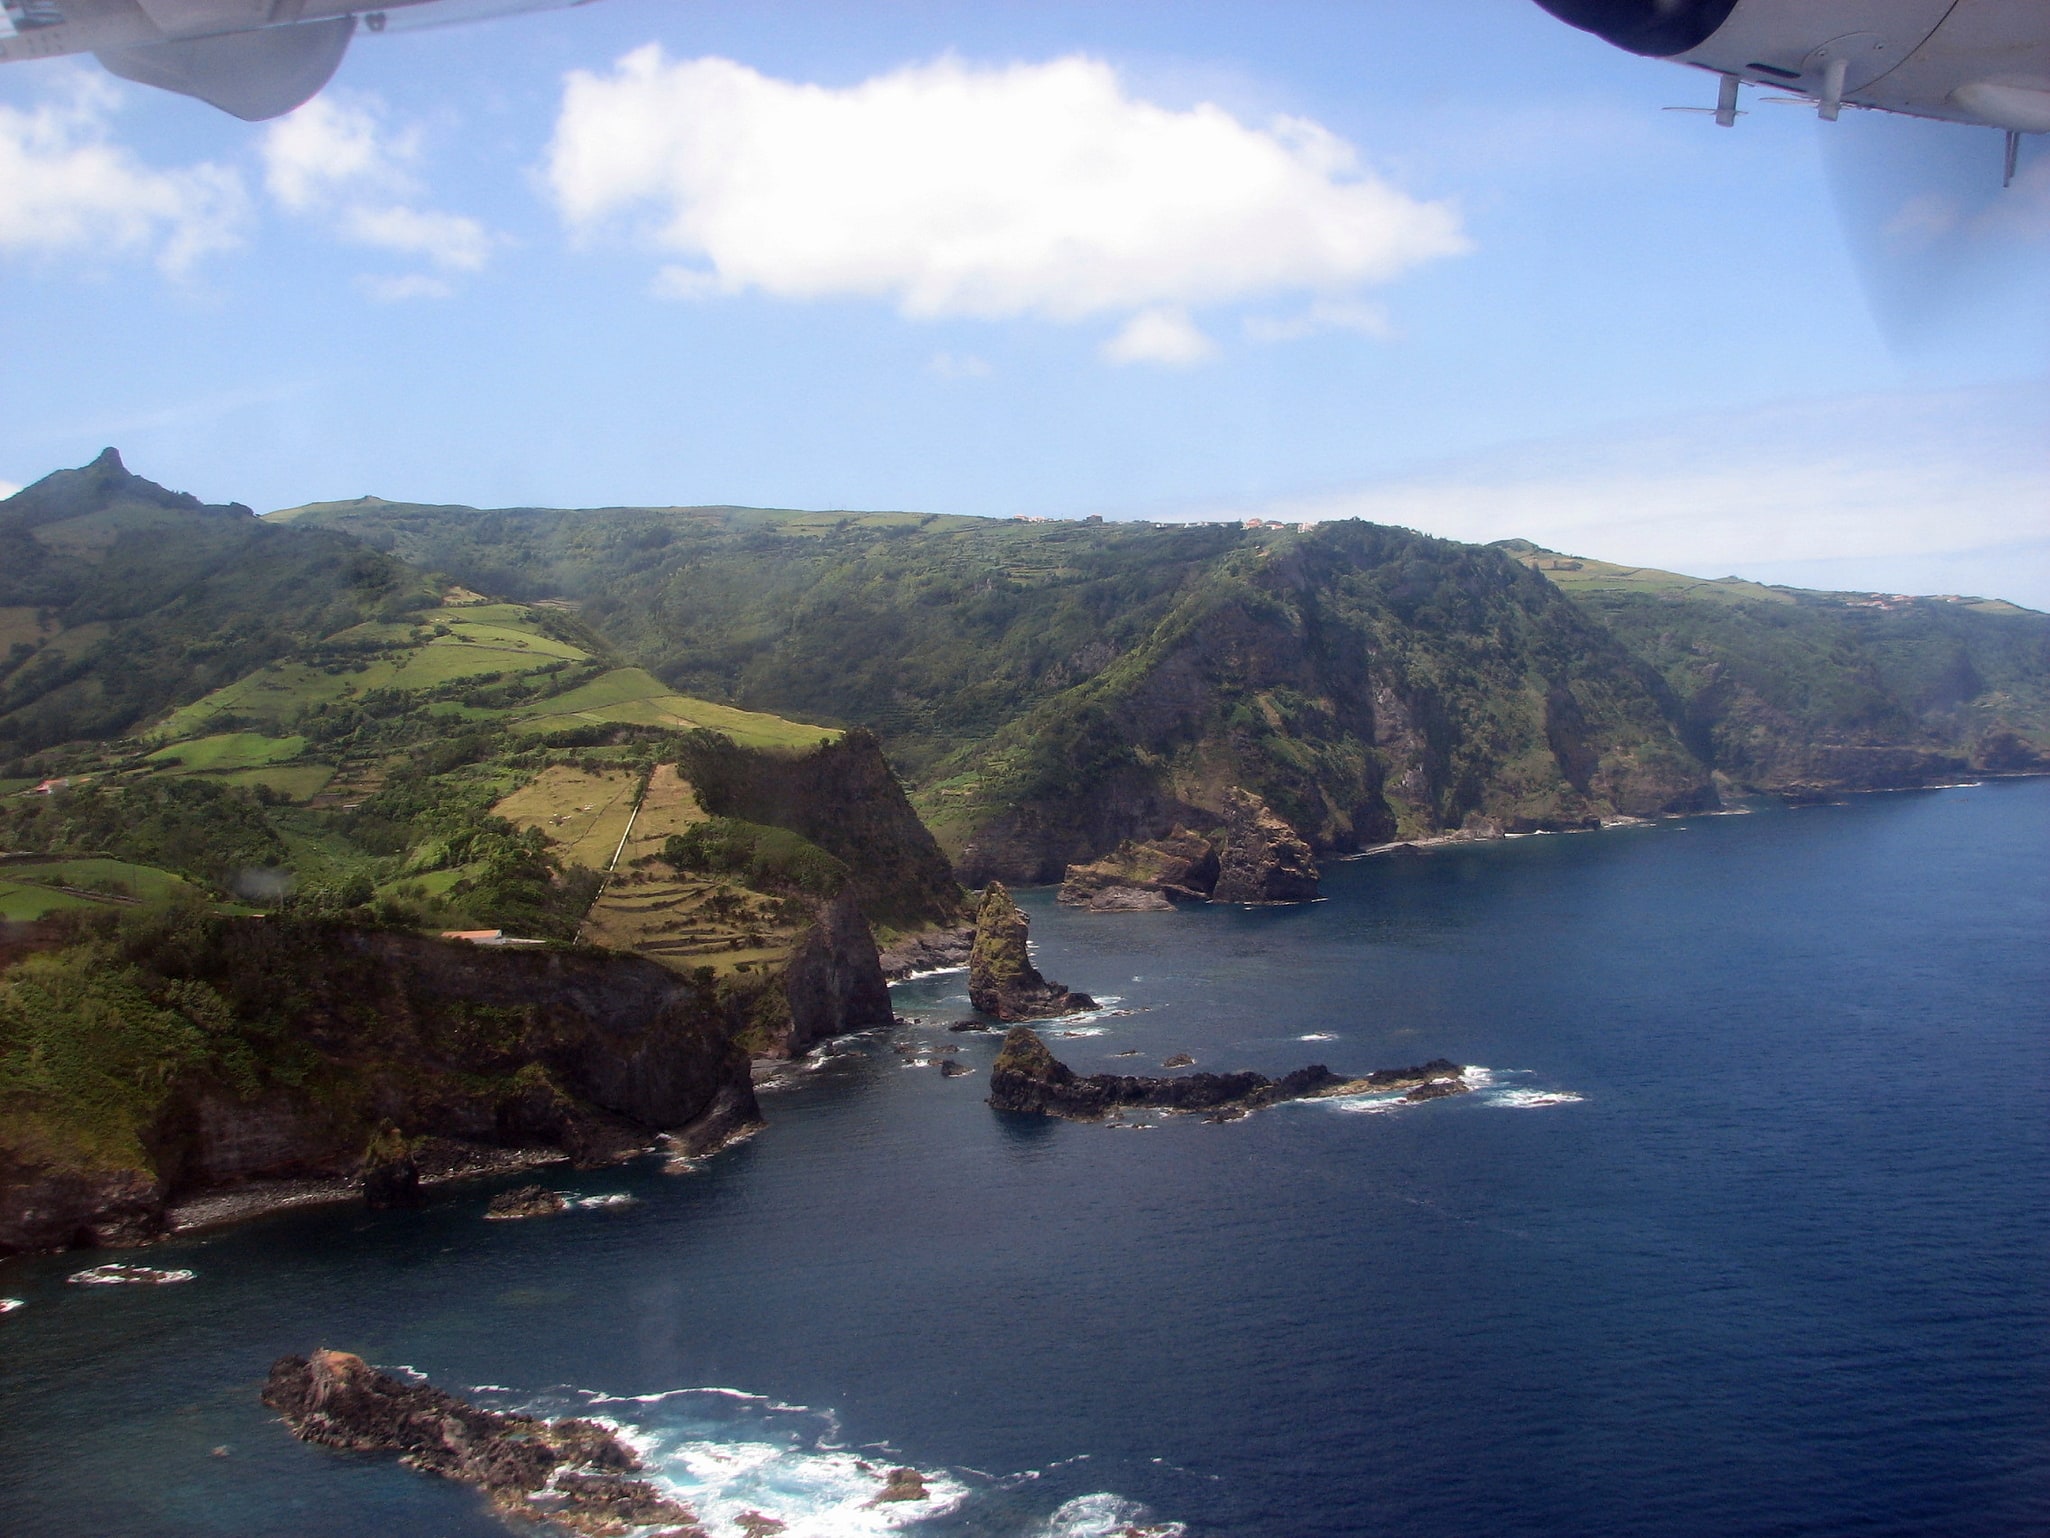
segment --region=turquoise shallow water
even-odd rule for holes
[[[903,985],[899,1011],[925,1023],[843,1047],[765,1098],[769,1130],[687,1178],[639,1167],[561,1179],[579,1193],[639,1199],[526,1224],[483,1223],[484,1187],[443,1194],[422,1214],[300,1213],[151,1252],[198,1278],[164,1289],[66,1287],[77,1256],[0,1264],[0,1293],[27,1303],[0,1321],[0,1528],[11,1534],[490,1534],[502,1531],[464,1489],[292,1442],[254,1400],[272,1356],[332,1344],[507,1404],[590,1407],[635,1429],[656,1468],[722,1524],[751,1505],[813,1534],[879,1530],[859,1460],[924,1467],[947,1502],[931,1532],[1092,1534],[1142,1510],[1199,1534],[2021,1535],[2050,1531],[2050,782],[2031,781],[1336,865],[1314,907],[1086,917],[1028,893],[1041,966],[1123,1009],[1052,1043],[1078,1069],[1140,1071],[1181,1050],[1208,1067],[1367,1069],[1445,1055],[1490,1070],[1476,1094],[1396,1111],[1297,1104],[1222,1127],[1187,1118],[1136,1131],[1000,1118],[981,1103],[996,1040],[939,1029],[964,1010],[958,974]],[[934,1066],[948,1044],[976,1073],[944,1079]]]

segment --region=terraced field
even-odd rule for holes
[[[780,921],[781,904],[733,882],[677,876],[659,855],[667,838],[706,818],[691,789],[670,764],[655,769],[616,869],[584,922],[582,937],[588,943],[639,953],[682,972],[706,965],[717,971],[751,970],[783,960],[795,937],[795,929]]]
[[[539,828],[563,860],[602,872],[610,866],[633,812],[640,785],[639,774],[624,769],[593,774],[576,765],[562,764],[551,766],[491,808],[495,814],[523,828]]]

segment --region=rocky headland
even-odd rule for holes
[[[1113,853],[1096,861],[1069,865],[1056,898],[1061,904],[1099,911],[1164,911],[1178,902],[1208,902],[1219,875],[1218,851],[1210,840],[1178,824],[1164,837],[1151,840],[1124,840]]]
[[[262,1392],[262,1403],[279,1412],[294,1435],[304,1441],[351,1452],[395,1455],[409,1467],[478,1487],[504,1516],[598,1538],[640,1531],[652,1538],[705,1538],[695,1514],[642,1478],[638,1456],[612,1432],[590,1420],[566,1418],[551,1422],[530,1416],[486,1411],[426,1384],[409,1384],[374,1370],[357,1355],[322,1349],[309,1357],[287,1356],[273,1364]]]
[[[1460,1065],[1441,1058],[1413,1067],[1379,1070],[1360,1077],[1343,1078],[1320,1064],[1299,1069],[1277,1080],[1255,1072],[1216,1073],[1200,1072],[1170,1077],[1077,1074],[1058,1060],[1033,1030],[1021,1025],[1010,1030],[990,1073],[989,1105],[999,1110],[1082,1121],[1101,1120],[1126,1107],[1144,1107],[1179,1113],[1205,1112],[1215,1119],[1230,1120],[1283,1101],[1367,1094],[1398,1094],[1410,1101],[1424,1101],[1467,1092]]]
[[[172,1212],[219,1197],[211,1222],[354,1191],[375,1206],[409,1206],[426,1183],[558,1158],[582,1168],[610,1164],[666,1145],[685,1155],[704,1153],[760,1124],[746,1053],[736,1042],[748,1023],[734,997],[641,959],[591,950],[483,950],[405,933],[317,923],[208,917],[174,938],[139,939],[126,950],[88,944],[15,971],[60,1004],[75,971],[89,990],[109,974],[208,1022],[212,1053],[124,1104],[119,1120],[88,1120],[66,1101],[18,1106],[0,1128],[0,1253],[142,1243],[173,1228]],[[869,1022],[859,970],[824,967],[803,983],[825,1020]],[[252,1204],[232,1199],[253,1189],[274,1194]]]
[[[975,936],[969,962],[969,999],[974,1008],[994,1018],[1010,1021],[1054,1017],[1094,1009],[1095,999],[1048,980],[1030,963],[1028,948],[1029,921],[1000,882],[990,882],[977,909]]]
[[[1098,912],[1163,911],[1176,903],[1214,901],[1241,904],[1271,904],[1310,901],[1320,897],[1320,873],[1310,845],[1259,796],[1239,786],[1229,786],[1223,794],[1221,827],[1207,837],[1179,823],[1163,838],[1122,841],[1113,853],[1097,860],[1067,866],[1057,901]]]

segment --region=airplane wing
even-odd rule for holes
[[[372,33],[475,19],[513,12],[584,4],[590,0],[0,0],[0,63],[90,53],[112,73],[132,81],[194,97],[251,122],[287,113],[321,91],[339,66],[360,24]]]

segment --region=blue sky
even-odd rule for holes
[[[776,4],[753,0],[606,0],[578,9],[358,41],[329,92],[279,125],[255,126],[67,64],[0,68],[0,483],[21,483],[115,444],[152,479],[264,509],[362,494],[502,506],[713,503],[1107,517],[1369,516],[1475,540],[1523,535],[1579,554],[1825,586],[1988,592],[2050,606],[2050,152],[2033,143],[2021,186],[1997,194],[1997,137],[1855,113],[1828,129],[1798,109],[1759,104],[1732,132],[1663,107],[1707,103],[1710,77],[1619,53],[1519,0],[1330,4]],[[1915,250],[1919,234],[1950,224],[1980,231]]]

